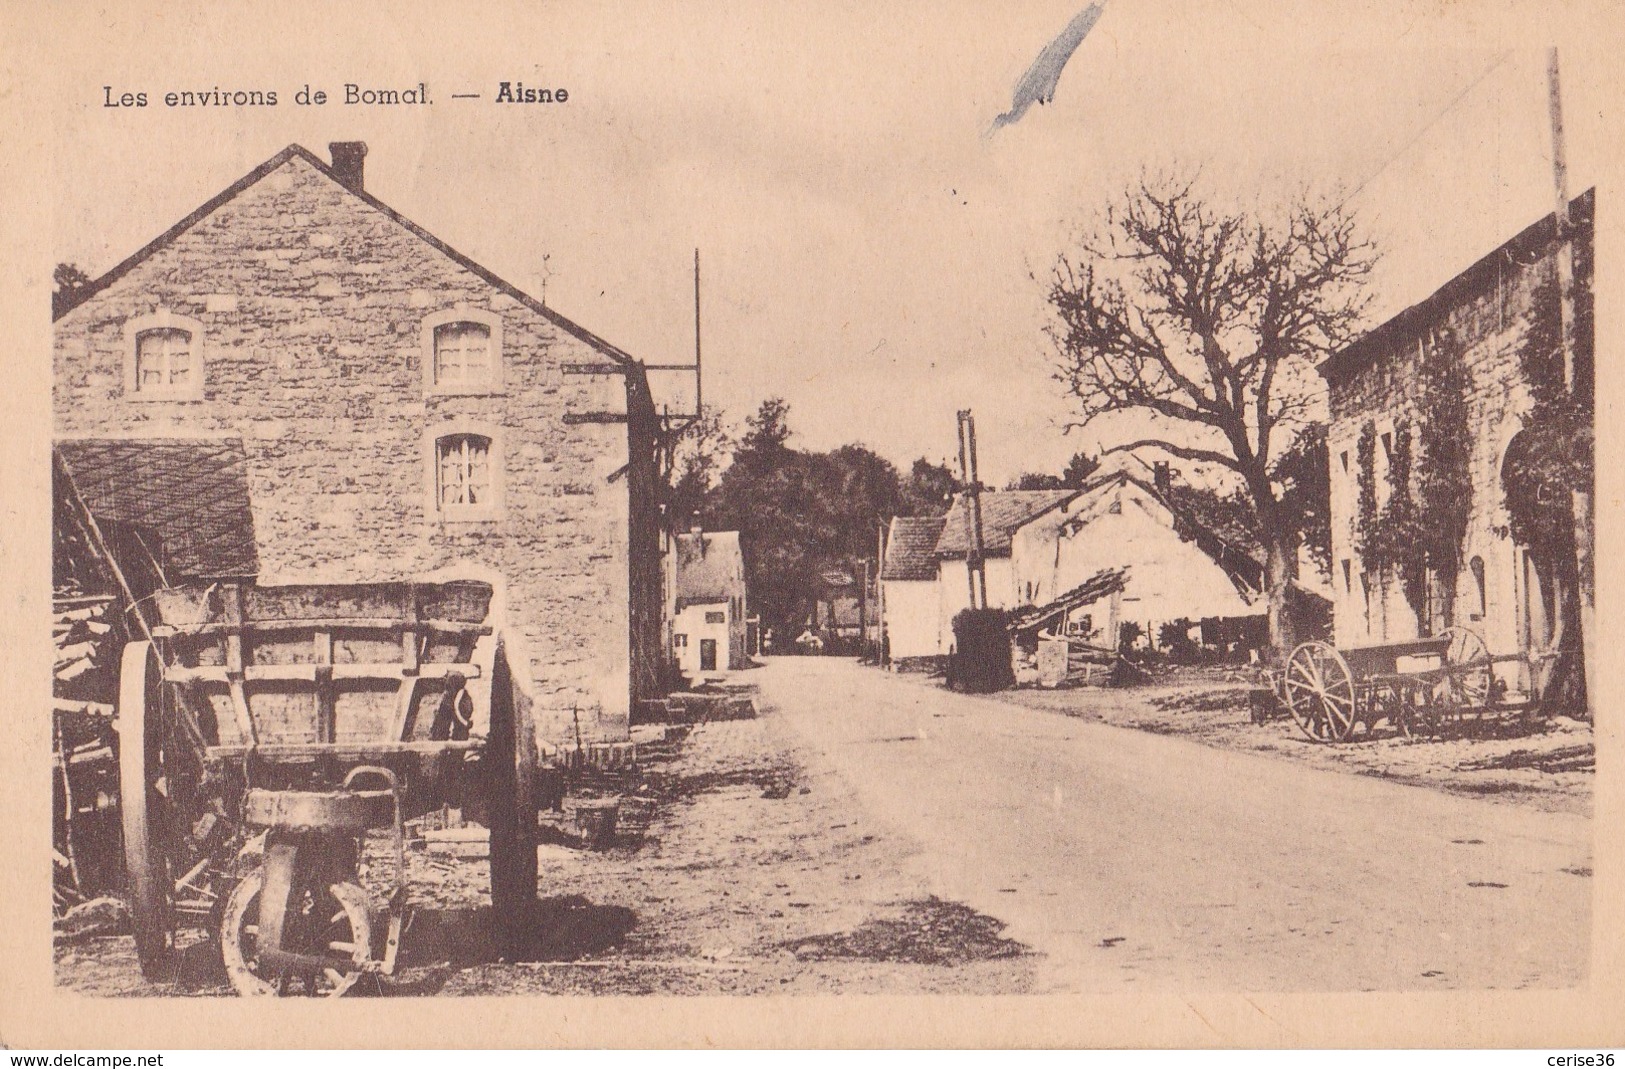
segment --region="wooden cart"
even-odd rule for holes
[[[1438,635],[1413,640],[1339,650],[1326,642],[1312,641],[1298,645],[1275,680],[1281,702],[1302,731],[1316,742],[1343,742],[1386,721],[1403,735],[1438,735],[1448,726],[1475,719],[1541,715],[1541,703],[1535,693],[1513,697],[1495,671],[1496,664],[1530,661],[1522,654],[1492,656],[1483,638],[1469,628],[1450,627]]]
[[[516,685],[505,644],[486,623],[492,592],[486,583],[271,586],[192,584],[157,592],[154,640],[128,643],[122,658],[118,714],[123,829],[134,934],[143,971],[162,979],[186,927],[217,935],[227,973],[239,994],[341,994],[368,973],[392,973],[407,908],[403,822],[442,805],[462,806],[489,827],[492,911],[499,939],[511,943],[523,925],[536,890],[537,752],[528,700]],[[374,828],[393,833],[395,878],[381,950],[374,945],[371,904],[357,877],[362,840]]]

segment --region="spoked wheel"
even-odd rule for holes
[[[1288,706],[1294,721],[1309,738],[1318,742],[1346,741],[1352,733],[1356,719],[1355,689],[1352,674],[1341,655],[1327,643],[1311,641],[1296,647],[1288,661],[1284,682]]]
[[[1465,627],[1453,626],[1440,633],[1440,637],[1449,639],[1443,658],[1443,667],[1447,674],[1448,701],[1460,711],[1482,710],[1490,706],[1493,687],[1493,676],[1490,656],[1486,642],[1477,632]]]
[[[263,874],[256,871],[237,884],[227,902],[221,927],[221,954],[230,982],[239,995],[251,997],[301,993],[310,996],[336,997],[350,991],[364,974],[363,966],[370,956],[372,932],[366,893],[353,883],[335,883],[323,889],[296,891],[285,920],[284,945],[288,950],[329,959],[329,965],[297,973],[272,970],[258,956],[258,923]]]
[[[149,641],[128,642],[122,657],[117,725],[120,737],[120,804],[130,912],[137,953],[143,973],[149,978],[159,978],[174,944],[173,879],[162,846],[166,806],[163,755],[161,666]]]
[[[516,685],[503,642],[498,642],[491,675],[490,724],[480,764],[490,835],[489,858],[494,930],[504,955],[512,956],[520,947],[535,904],[538,878],[537,831],[538,754],[529,699]]]

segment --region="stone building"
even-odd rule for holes
[[[642,365],[429,234],[365,192],[363,143],[337,143],[331,165],[297,144],[287,147],[91,284],[55,319],[54,417],[57,440],[241,440],[261,584],[475,578],[495,583],[500,624],[528,658],[539,729],[544,735],[625,738],[631,704],[656,695],[663,638],[657,450],[660,430]]]
[[[1466,269],[1430,296],[1403,311],[1320,365],[1328,388],[1335,639],[1341,647],[1406,640],[1457,624],[1480,632],[1495,655],[1544,648],[1552,638],[1553,594],[1527,548],[1510,538],[1502,479],[1508,453],[1533,404],[1519,354],[1536,318],[1535,299],[1544,286],[1554,286],[1557,250],[1554,218],[1547,215]],[[1426,576],[1425,609],[1415,611],[1392,571],[1369,574],[1362,565],[1360,521],[1361,437],[1371,435],[1371,477],[1379,506],[1392,494],[1389,476],[1399,429],[1418,425],[1421,359],[1448,345],[1463,370],[1471,502],[1453,598],[1435,573]],[[1593,230],[1594,190],[1573,201],[1571,215],[1577,270],[1589,271]]]

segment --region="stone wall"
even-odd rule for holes
[[[1519,362],[1519,351],[1530,325],[1535,290],[1555,275],[1555,252],[1547,219],[1543,242],[1536,225],[1453,281],[1440,295],[1379,329],[1381,344],[1329,374],[1332,543],[1336,642],[1349,646],[1416,637],[1421,627],[1396,581],[1370,581],[1369,599],[1362,589],[1360,560],[1356,547],[1359,438],[1363,424],[1372,421],[1380,437],[1402,419],[1415,426],[1419,346],[1430,343],[1436,331],[1447,328],[1456,336],[1471,383],[1466,399],[1472,436],[1471,467],[1472,506],[1451,618],[1482,633],[1495,653],[1515,652],[1523,646],[1529,575],[1520,551],[1504,533],[1507,522],[1500,477],[1505,451],[1531,404]],[[1379,437],[1376,464],[1379,505],[1386,495],[1386,465]],[[1482,588],[1471,563],[1477,558],[1483,565]]]
[[[61,318],[56,325],[54,407],[57,437],[237,435],[246,445],[262,582],[348,582],[461,575],[496,579],[505,587],[507,626],[528,654],[543,735],[570,737],[578,709],[584,735],[624,738],[629,697],[628,479],[608,480],[628,460],[627,426],[610,423],[566,425],[566,412],[625,412],[627,397],[623,376],[564,374],[561,364],[606,362],[605,356],[537,309],[463,265],[299,155],[293,155]],[[455,309],[493,316],[501,331],[503,379],[498,393],[444,396],[425,387],[423,328],[426,317]],[[201,325],[204,386],[196,400],[138,400],[125,386],[133,342],[126,324],[154,313],[187,318]],[[489,435],[500,458],[501,507],[491,520],[447,522],[433,509],[430,458],[434,435],[462,428]]]

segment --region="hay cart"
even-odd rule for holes
[[[1519,654],[1492,656],[1483,638],[1470,628],[1450,627],[1438,635],[1413,640],[1339,650],[1327,642],[1309,641],[1298,646],[1274,680],[1277,698],[1301,730],[1316,742],[1346,742],[1361,729],[1367,734],[1383,720],[1404,736],[1434,736],[1467,722],[1516,717],[1538,717],[1543,710],[1537,693],[1512,695],[1494,666],[1515,661],[1530,666],[1535,659]]]
[[[149,977],[165,978],[189,927],[216,937],[228,977],[239,994],[341,995],[366,975],[394,972],[406,913],[404,821],[443,805],[460,805],[489,827],[492,913],[498,939],[512,942],[535,896],[538,759],[528,700],[516,686],[504,642],[486,622],[493,591],[484,583],[270,586],[192,584],[157,591],[153,640],[130,642],[122,655],[118,714],[123,831],[133,926],[140,964]],[[381,940],[373,939],[374,910],[358,876],[364,839],[377,828],[392,834],[394,879]]]

